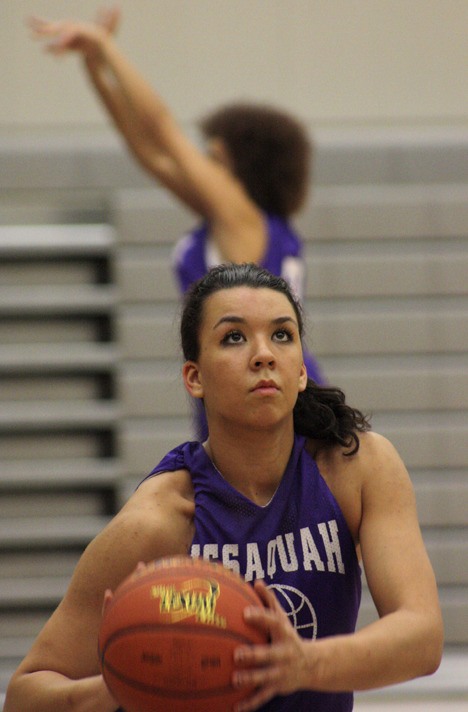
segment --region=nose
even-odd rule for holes
[[[255,347],[253,350],[251,360],[251,367],[258,369],[267,365],[270,368],[274,367],[275,361],[275,357],[271,348],[270,342],[264,339],[255,342]]]

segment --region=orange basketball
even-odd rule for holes
[[[187,712],[227,712],[232,705],[250,693],[248,689],[237,690],[230,684],[234,667],[233,652],[238,645],[266,643],[266,636],[244,622],[243,613],[246,606],[262,604],[254,589],[239,576],[218,563],[181,556],[162,559],[149,565],[146,570],[131,575],[121,583],[103,617],[99,635],[99,652],[102,673],[110,691],[126,712]]]

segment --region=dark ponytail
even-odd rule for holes
[[[345,393],[337,387],[319,386],[309,379],[306,389],[299,394],[293,411],[295,432],[316,440],[321,440],[324,445],[339,445],[348,450],[345,454],[349,456],[355,454],[359,448],[359,440],[358,433],[369,431],[371,427],[369,420],[362,412],[349,406],[345,401]]]

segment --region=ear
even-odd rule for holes
[[[209,140],[209,153],[215,162],[220,164],[232,172],[233,168],[233,163],[228,149],[223,139],[218,137],[214,137]]]
[[[302,363],[299,379],[299,387],[298,391],[300,392],[304,391],[307,385],[307,382],[308,376],[306,367],[304,363]]]
[[[182,368],[182,374],[185,388],[190,395],[195,398],[203,398],[203,388],[200,377],[200,374],[197,363],[193,361],[186,361]]]

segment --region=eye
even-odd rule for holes
[[[241,343],[245,340],[244,336],[241,331],[236,330],[232,330],[225,335],[222,339],[221,343],[225,345],[236,344]]]
[[[280,342],[287,342],[292,341],[294,340],[294,336],[292,332],[288,329],[284,328],[281,328],[274,332],[273,338],[277,341]]]

